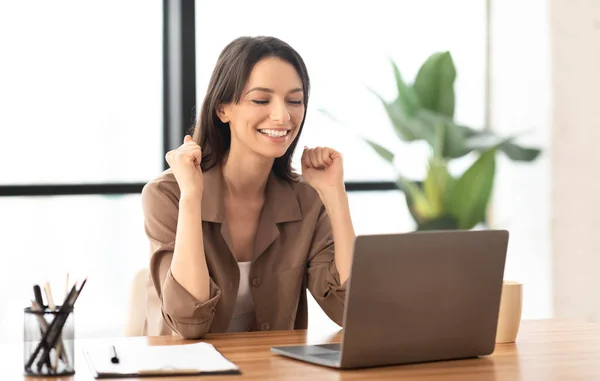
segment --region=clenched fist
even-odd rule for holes
[[[344,189],[342,157],[340,153],[329,147],[319,147],[312,149],[305,147],[301,158],[303,178],[315,189],[320,192],[330,189]]]
[[[203,191],[203,176],[200,164],[201,164],[202,153],[199,145],[195,143],[189,135],[185,135],[184,142],[180,147],[170,151],[166,154],[166,160],[172,170],[180,189],[182,195],[190,196],[201,196]]]

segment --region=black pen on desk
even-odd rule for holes
[[[119,359],[117,353],[116,354],[116,349],[114,345],[111,345],[110,349],[111,363],[116,364],[120,363],[119,362]]]

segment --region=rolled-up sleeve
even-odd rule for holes
[[[202,337],[209,331],[221,293],[220,290],[211,277],[209,301],[201,302],[192,296],[172,275],[170,269],[174,249],[178,212],[178,201],[176,195],[171,192],[159,183],[153,182],[146,185],[142,192],[142,202],[144,217],[144,228],[150,243],[150,261],[149,268],[150,276],[161,305],[160,310],[155,312],[161,314],[166,324],[176,333],[184,338],[196,339]]]
[[[326,314],[336,323],[341,326],[343,325],[343,314],[345,302],[347,281],[340,285],[340,277],[335,262],[333,234],[330,221],[324,206],[322,206],[316,225],[309,254],[308,269],[308,287],[310,292]]]

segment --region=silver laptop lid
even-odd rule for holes
[[[357,236],[351,275],[347,290],[341,364],[344,368],[463,358],[493,353],[509,232],[503,230],[459,231],[417,232],[404,234]]]

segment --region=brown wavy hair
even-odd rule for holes
[[[219,56],[208,86],[198,119],[193,127],[193,140],[202,148],[202,155],[201,168],[203,172],[210,169],[224,160],[230,148],[231,140],[231,132],[227,123],[223,123],[218,117],[216,112],[218,105],[240,102],[243,90],[255,64],[264,58],[275,57],[290,63],[296,70],[302,82],[303,95],[305,108],[302,122],[296,137],[284,155],[274,160],[272,170],[277,177],[290,181],[297,181],[298,177],[292,170],[291,159],[302,131],[307,111],[310,86],[309,78],[305,64],[300,55],[288,44],[274,37],[261,36],[257,37],[241,37],[234,40],[225,47]]]

